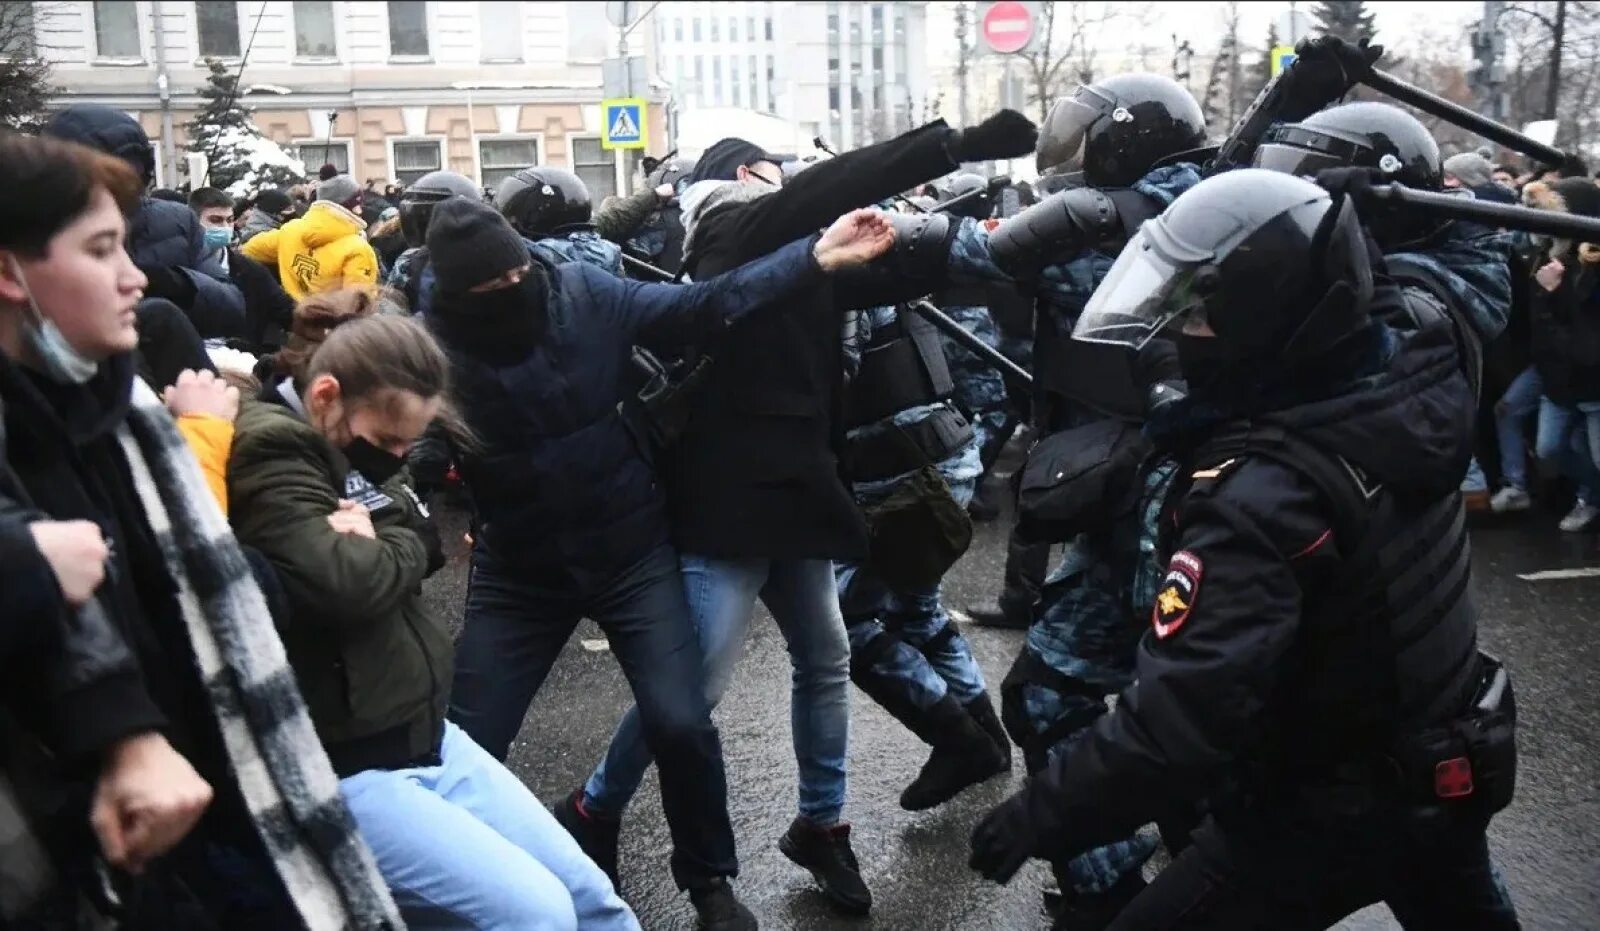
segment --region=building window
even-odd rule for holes
[[[13,5],[7,5],[0,15],[0,24],[4,24],[4,30],[0,37],[0,58],[14,59],[31,58],[36,54],[35,19],[32,2]]]
[[[606,197],[615,193],[615,161],[612,154],[603,150],[599,138],[576,138],[568,136],[572,169],[584,182],[590,193],[592,203],[600,203]]]
[[[773,25],[771,17],[769,16],[765,18],[764,25],[764,36],[767,41],[771,41],[773,38]]]
[[[899,4],[896,4],[893,10],[893,41],[897,46],[905,44],[906,39],[906,29],[904,13]]]
[[[737,107],[743,107],[742,92],[742,84],[737,73],[730,75],[732,106]]]
[[[755,41],[757,37],[755,16],[750,16],[746,18],[746,33],[750,41]]]
[[[694,82],[693,89],[699,102],[703,104],[704,100],[704,76],[703,59],[697,56],[694,61]]]
[[[485,62],[521,62],[523,57],[523,35],[520,3],[494,2],[480,2],[480,59]]]
[[[684,40],[684,21],[680,18],[674,18],[673,25],[674,40],[680,42]]]
[[[722,60],[719,56],[712,59],[713,85],[713,99],[715,107],[723,105],[723,86],[722,82],[723,76]]]
[[[716,42],[720,41],[720,19],[714,16],[710,21],[710,41]]]
[[[442,143],[438,140],[421,140],[417,141],[392,141],[393,176],[404,185],[413,184],[425,174],[442,169]]]
[[[873,4],[871,8],[871,21],[872,37],[875,42],[881,42],[883,37],[883,31],[884,27],[883,18],[883,8],[881,4]]]
[[[872,68],[874,74],[881,74],[883,70],[884,57],[883,48],[880,46],[874,46],[871,52]]]
[[[827,32],[828,38],[831,44],[837,44],[839,39],[840,31],[839,14],[836,12],[829,12],[827,19]]]
[[[108,0],[92,4],[94,20],[97,56],[104,58],[138,59],[141,55],[141,47],[138,25],[136,5],[132,0]]]
[[[828,62],[828,72],[831,77],[836,77],[839,73],[839,58],[835,55],[830,55]]]
[[[692,37],[694,42],[700,42],[702,39],[702,24],[700,19],[697,17],[692,20]]]
[[[238,14],[238,4],[232,0],[221,2],[214,0],[201,0],[195,3],[199,50],[202,57],[239,57],[241,48]]]
[[[731,42],[739,42],[739,22],[737,18],[731,18],[729,22],[729,36]],[[754,39],[753,35],[749,38]]]
[[[296,56],[306,58],[334,58],[337,54],[332,4],[326,0],[295,0],[293,8]]]
[[[421,0],[389,0],[388,5],[390,43],[392,56],[425,57],[429,54],[426,3]]]
[[[523,169],[539,163],[539,143],[537,138],[479,140],[479,156],[480,178],[482,185],[496,190],[502,181]]]
[[[300,144],[294,148],[295,157],[302,161],[306,166],[308,171],[314,174],[323,164],[331,164],[341,173],[350,173],[350,159],[349,142],[315,143],[307,142]]]
[[[835,113],[839,111],[841,102],[840,95],[840,87],[836,84],[831,84],[828,91],[829,105],[829,110]]]

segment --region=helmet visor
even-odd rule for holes
[[[1074,327],[1073,338],[1085,342],[1120,345],[1137,349],[1173,321],[1187,314],[1203,310],[1204,298],[1194,286],[1205,261],[1177,258],[1160,248],[1152,224],[1159,221],[1149,221],[1124,249],[1092,297]]]
[[[1313,178],[1324,169],[1343,167],[1350,164],[1331,154],[1318,152],[1287,145],[1267,144],[1257,148],[1254,160],[1254,167],[1301,177]]]
[[[1049,113],[1037,144],[1036,167],[1041,173],[1064,174],[1081,170],[1088,130],[1103,114],[1103,107],[1096,105],[1102,102],[1096,95],[1083,93],[1088,89],[1081,89],[1074,98],[1058,100]]]

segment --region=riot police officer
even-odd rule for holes
[[[1046,177],[1073,184],[999,225],[987,242],[996,263],[1035,292],[1033,415],[1036,428],[1045,436],[1088,428],[1109,420],[1138,421],[1146,408],[1127,355],[1119,350],[1072,341],[1069,337],[1079,314],[1125,244],[1140,225],[1201,180],[1197,166],[1182,159],[1204,142],[1204,123],[1198,103],[1180,84],[1160,75],[1127,73],[1087,86],[1055,104],[1039,136],[1038,167]],[[1105,712],[1105,699],[1130,682],[1132,646],[1138,629],[1118,578],[1138,554],[1126,551],[1128,535],[1080,535],[1066,548],[1061,566],[1044,585],[1051,540],[1026,539],[1014,530],[1006,564],[1006,586],[997,609],[972,609],[975,622],[1029,628],[1027,639],[1002,687],[1003,716],[1010,735],[1021,747],[1030,772],[1037,772],[1088,723]],[[1063,894],[1062,917],[1092,928],[1121,907],[1142,885],[1139,869],[1154,850],[1154,839],[1129,834],[1087,854],[1053,864]]]
[[[582,261],[621,277],[621,247],[602,238],[591,225],[592,203],[590,193],[581,178],[567,170],[550,166],[535,166],[523,169],[502,182],[495,196],[496,205],[518,233],[535,248],[536,255],[542,252],[555,262]]]
[[[474,200],[482,200],[482,192],[471,180],[456,172],[441,170],[424,175],[401,195],[398,207],[402,231],[408,247],[396,260],[384,282],[385,286],[405,299],[405,312],[416,312],[422,290],[420,286],[422,271],[426,264],[425,237],[433,206],[455,195]]]
[[[1164,408],[1149,431],[1182,464],[1161,516],[1166,567],[1137,656],[1137,678],[1118,702],[1023,791],[990,813],[973,833],[973,867],[1003,882],[1030,856],[1067,857],[1164,815],[1173,804],[1203,805],[1209,813],[1186,850],[1116,919],[1113,929],[1323,928],[1380,899],[1409,927],[1517,928],[1514,909],[1492,870],[1485,834],[1489,819],[1510,801],[1515,766],[1514,701],[1504,668],[1477,650],[1469,549],[1457,485],[1469,452],[1474,400],[1449,318],[1437,302],[1379,277],[1350,199],[1286,174],[1246,169],[1205,180],[1134,237],[1079,320],[1075,338],[1129,347],[1171,325],[1189,396]],[[1391,330],[1382,319],[1417,320],[1411,331]]]

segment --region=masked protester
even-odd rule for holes
[[[637,930],[638,923],[607,880],[515,776],[444,717],[453,648],[443,623],[422,605],[421,581],[444,563],[439,539],[403,475],[404,452],[430,422],[448,416],[448,361],[433,339],[416,322],[391,316],[371,317],[374,298],[363,290],[315,297],[296,310],[295,342],[278,360],[290,373],[242,411],[228,472],[233,524],[242,538],[259,548],[278,570],[293,608],[293,622],[284,634],[288,656],[346,800],[408,924],[425,925],[445,915],[476,928],[585,927]]]
[[[398,917],[356,834],[282,655],[266,602],[195,460],[159,398],[134,376],[135,308],[145,279],[122,248],[126,214],[138,210],[139,179],[120,161],[57,140],[11,135],[0,140],[0,177],[15,193],[0,209],[0,399],[5,416],[0,495],[26,508],[37,556],[7,540],[6,570],[50,567],[60,588],[34,591],[32,613],[4,617],[62,633],[60,646],[8,675],[37,699],[20,721],[51,752],[45,756],[17,731],[7,730],[6,767],[28,820],[46,839],[57,876],[92,880],[89,824],[132,927],[187,927],[207,917],[235,928],[278,928],[297,925],[373,927]],[[9,824],[7,850],[25,850],[26,828]],[[103,763],[103,778],[91,795],[81,781]],[[176,396],[194,394],[180,377],[173,406],[202,411]],[[17,913],[8,882],[7,919]],[[80,892],[73,900],[104,902]]]
[[[1143,229],[1121,256],[1079,321],[1076,338],[1135,348],[1170,326],[1189,395],[1154,414],[1146,430],[1180,465],[1162,504],[1160,554],[1166,565],[1137,654],[1135,683],[1022,792],[989,814],[973,834],[973,867],[1003,882],[1030,856],[1067,857],[1186,804],[1208,811],[1186,850],[1110,924],[1112,928],[1324,927],[1379,899],[1405,924],[1515,929],[1516,916],[1490,865],[1485,830],[1492,815],[1509,803],[1515,770],[1514,701],[1503,667],[1477,650],[1467,541],[1457,484],[1468,457],[1475,399],[1449,314],[1423,291],[1401,289],[1381,277],[1351,202],[1288,174],[1242,169],[1204,181]],[[1411,330],[1394,331],[1383,319],[1415,320]],[[1420,564],[1431,584],[1413,585]]]
[[[232,198],[216,188],[199,188],[190,194],[189,203],[199,220],[209,252],[208,259],[222,268],[244,296],[246,319],[236,345],[251,353],[270,352],[281,346],[291,321],[294,303],[278,282],[277,277],[264,267],[240,255],[234,241],[233,206]]]
[[[605,630],[634,692],[646,741],[661,763],[662,798],[673,839],[672,871],[708,929],[754,929],[756,920],[735,896],[729,881],[737,871],[720,744],[706,698],[702,664],[657,479],[617,410],[626,393],[628,348],[641,340],[685,344],[826,280],[831,271],[875,259],[893,244],[893,231],[880,215],[864,210],[839,219],[820,239],[814,234],[784,246],[766,258],[703,283],[685,286],[628,282],[582,261],[551,262],[546,251],[530,247],[492,207],[458,196],[434,206],[427,239],[434,288],[426,318],[450,354],[475,444],[456,453],[478,525],[464,629],[451,694],[451,718],[494,756],[504,757],[549,669],[582,617],[591,617]],[[590,809],[580,790],[557,807],[558,817],[606,871],[617,878],[617,823]]]

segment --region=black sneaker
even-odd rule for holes
[[[798,816],[779,842],[780,851],[792,861],[810,872],[830,902],[842,912],[863,917],[871,911],[872,897],[860,875],[859,863],[849,843],[850,826],[842,823],[826,828],[816,826]]]
[[[1122,878],[1113,888],[1103,893],[1065,893],[1056,908],[1052,931],[1101,931],[1110,926],[1127,906],[1145,889],[1147,884],[1140,873],[1136,872]]]
[[[620,819],[603,817],[587,811],[583,802],[583,791],[581,787],[555,806],[553,814],[556,819],[577,842],[586,855],[608,876],[617,892],[621,892],[618,864],[618,838],[620,830]]]
[[[705,931],[756,931],[758,923],[754,915],[737,898],[728,879],[724,877],[717,877],[700,887],[690,889],[690,899],[698,914],[700,923],[699,927]]]
[[[969,606],[965,613],[975,625],[983,627],[1019,630],[1027,630],[1032,624],[1031,611],[1024,609],[1017,609],[1004,602],[978,606]]]

